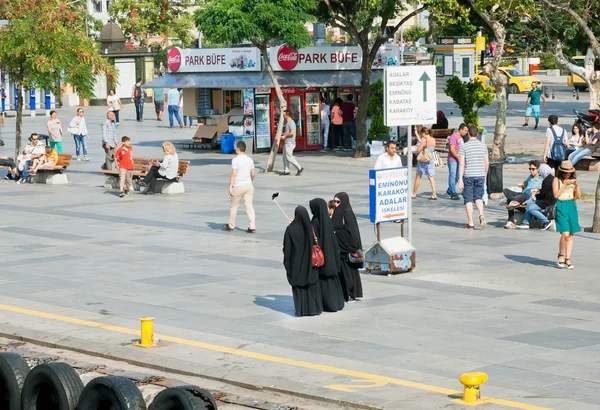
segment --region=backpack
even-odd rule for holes
[[[142,90],[141,86],[135,85],[134,93],[134,97],[135,99],[139,99],[142,98]]]
[[[550,128],[554,138],[553,144],[551,148],[550,154],[550,158],[556,161],[563,161],[566,156],[566,148],[563,142],[565,132],[563,128],[560,138],[556,133],[552,125]]]

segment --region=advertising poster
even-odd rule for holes
[[[243,102],[244,116],[253,116],[254,114],[254,90],[250,88],[245,88],[247,89],[243,89]]]

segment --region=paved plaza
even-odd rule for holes
[[[282,241],[287,222],[270,197],[280,191],[279,202],[288,214],[315,197],[330,199],[338,191],[348,192],[360,226],[365,247],[376,239],[368,217],[368,172],[376,159],[355,160],[345,153],[300,153],[296,157],[306,170],[301,177],[259,173],[256,179],[257,234],[246,234],[246,215],[241,207],[235,232],[222,231],[229,209],[228,184],[231,156],[214,152],[182,150],[179,158],[191,160],[183,195],[131,195],[120,200],[117,190],[105,190],[99,169],[105,155],[100,146],[100,124],[106,110],[100,106],[85,109],[90,133],[90,162],[73,162],[67,173],[70,184],[63,187],[0,181],[0,272],[0,335],[11,335],[165,369],[206,376],[235,383],[331,400],[331,407],[403,409],[464,408],[457,400],[461,391],[458,375],[468,371],[484,371],[490,378],[481,390],[490,400],[483,408],[560,409],[600,409],[600,288],[598,258],[600,235],[583,232],[575,236],[572,271],[555,268],[559,235],[553,232],[504,230],[507,212],[494,201],[486,208],[488,228],[466,231],[463,203],[446,197],[447,168],[436,168],[439,201],[429,201],[429,183],[423,180],[418,198],[413,201],[413,242],[417,249],[417,268],[412,273],[393,276],[361,275],[365,297],[336,313],[324,313],[317,317],[295,317],[292,296],[282,264]],[[159,157],[161,141],[191,138],[194,130],[167,129],[168,121],[157,126],[148,103],[144,123],[135,123],[133,106],[124,108],[118,136],[131,136],[135,156]],[[546,123],[538,131],[520,129],[526,96],[510,96],[507,150],[522,159],[541,154]],[[585,109],[587,101],[575,101],[565,88],[542,112],[543,119],[554,113],[565,119],[561,125],[570,128],[573,108]],[[139,317],[155,317],[155,331],[163,346],[146,350],[130,346],[139,329]],[[525,163],[504,166],[505,186],[515,186],[528,175]],[[440,92],[437,97],[453,128],[459,124],[459,112]],[[578,172],[584,194],[594,194],[598,174]],[[593,200],[578,202],[582,227],[591,227]],[[4,134],[7,142],[0,155],[13,155],[14,118],[9,118]],[[24,133],[45,131],[45,117],[25,118]],[[492,130],[494,107],[482,110],[482,124]],[[389,223],[382,228],[383,237],[399,235],[399,225]],[[74,116],[75,108],[62,108],[57,115],[65,124]],[[71,138],[65,138],[64,153],[75,151]],[[254,155],[255,163],[264,168],[267,155]],[[282,169],[280,155],[275,169]]]

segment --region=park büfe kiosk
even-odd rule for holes
[[[412,162],[411,148],[409,147],[406,166],[397,168],[374,170],[369,170],[369,198],[370,222],[376,224],[377,240],[365,253],[365,265],[367,272],[378,271],[388,272],[389,275],[396,272],[412,271],[416,265],[416,250],[412,243],[412,180],[411,176]],[[410,145],[412,140],[411,125],[436,122],[436,75],[434,66],[399,66],[384,68],[384,120],[387,127],[409,125],[407,140]],[[385,239],[381,239],[381,223],[395,222],[400,220],[401,236]]]

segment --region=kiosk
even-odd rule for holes
[[[441,37],[437,39],[434,55],[434,64],[436,68],[437,76],[448,77],[456,76],[463,81],[473,80],[475,75],[474,68],[476,61],[476,46],[474,37]]]

